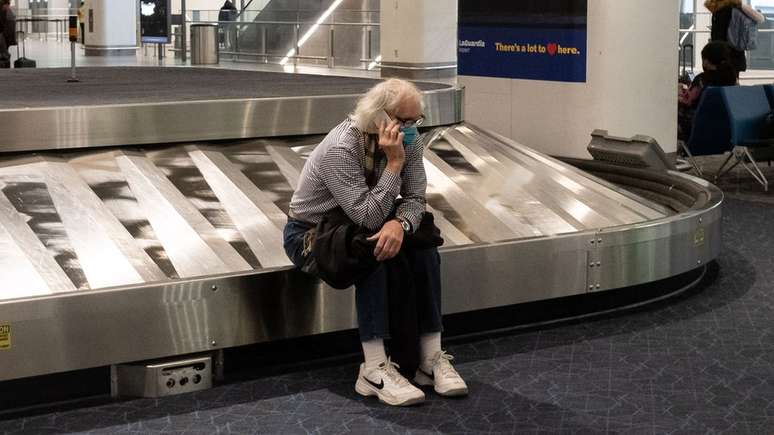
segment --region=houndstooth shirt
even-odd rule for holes
[[[357,129],[351,120],[347,119],[334,128],[311,153],[302,170],[297,188],[293,195],[290,205],[291,214],[294,218],[314,224],[318,224],[326,213],[340,206],[355,223],[372,230],[378,230],[393,213],[398,217],[406,219],[414,231],[418,227],[425,209],[426,176],[423,164],[423,148],[420,140],[406,147],[406,160],[400,176],[385,170],[387,159],[381,151],[375,151],[374,178],[377,182],[370,189],[365,177],[368,143],[375,144],[375,138],[369,140],[368,135]]]

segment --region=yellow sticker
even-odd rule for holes
[[[694,242],[695,246],[700,246],[704,244],[705,240],[705,231],[703,227],[700,227],[695,231],[694,236]]]
[[[11,329],[10,325],[0,325],[0,350],[11,349]]]

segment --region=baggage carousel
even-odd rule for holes
[[[9,134],[0,149],[0,245],[0,381],[149,359],[210,351],[261,342],[352,329],[356,324],[353,290],[334,290],[293,270],[281,246],[288,205],[305,160],[326,131],[343,119],[373,80],[202,69],[96,68],[82,71],[83,83],[62,91],[66,70],[21,73],[12,78],[33,85],[33,91],[21,91],[0,110],[0,128]],[[565,163],[463,121],[463,89],[437,84],[420,84],[426,103],[427,127],[423,129],[428,209],[433,212],[446,243],[441,249],[445,315],[631,287],[701,270],[719,254],[722,193],[705,181],[676,172],[647,170],[586,161]],[[202,93],[201,82],[237,83]]]

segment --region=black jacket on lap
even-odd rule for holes
[[[429,277],[416,275],[411,267],[414,251],[439,247],[444,242],[436,225],[432,213],[426,212],[418,228],[413,234],[405,234],[401,251],[393,258],[382,263],[386,270],[389,303],[384,308],[388,313],[390,338],[387,343],[391,357],[400,367],[400,371],[405,377],[412,378],[419,365],[419,323],[417,306],[430,289]],[[374,231],[355,225],[341,209],[336,209],[325,216],[313,230],[312,253],[307,257],[301,270],[321,279],[334,288],[346,289],[373,273],[380,264],[373,255],[376,242],[367,240]]]
[[[374,232],[357,225],[340,209],[335,209],[324,217],[314,230],[314,241],[312,247],[312,252],[302,270],[318,277],[335,289],[346,289],[373,272],[379,264],[373,255],[376,242],[367,240]],[[426,212],[416,232],[405,235],[401,249],[427,249],[444,245],[438,228],[434,225],[433,213]]]

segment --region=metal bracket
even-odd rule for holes
[[[601,246],[604,242],[601,231],[598,231],[589,238],[589,247],[587,251],[587,271],[586,288],[588,292],[600,291],[601,287],[601,274],[603,265],[601,261]]]

